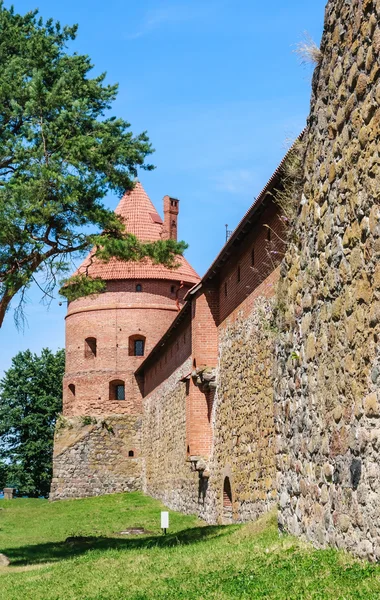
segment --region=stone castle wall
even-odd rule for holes
[[[188,383],[181,379],[190,373],[192,366],[191,358],[189,358],[144,400],[143,429],[142,439],[143,461],[143,490],[150,495],[161,500],[172,509],[188,513],[198,513],[198,497],[199,480],[198,473],[191,471],[191,464],[187,461],[186,446],[186,407]]]
[[[57,424],[54,443],[53,470],[53,477],[50,496],[50,500],[56,500],[100,495],[141,489],[141,429],[142,421],[141,416],[123,415],[110,415],[99,417],[61,417]]]
[[[272,371],[274,335],[271,327],[272,301],[263,295],[279,274],[275,271],[256,292],[256,298],[248,297],[219,329],[219,360],[216,372],[216,388],[209,406],[213,437],[210,457],[202,464],[192,463],[186,447],[190,424],[188,405],[194,380],[188,376],[193,370],[191,357],[166,380],[144,399],[143,432],[143,489],[173,509],[188,513],[195,513],[210,523],[235,521],[240,522],[255,518],[272,507],[276,501],[275,436],[274,429]],[[223,490],[226,476],[230,481],[232,493],[232,506],[224,507]],[[210,394],[204,393],[204,403],[210,403]]]
[[[325,28],[321,47],[322,57],[313,77],[313,93],[309,126],[305,136],[306,152],[303,192],[298,220],[283,264],[278,306],[281,317],[277,354],[275,408],[277,431],[279,435],[278,476],[280,496],[280,525],[291,533],[304,536],[320,547],[331,545],[344,548],[369,558],[380,558],[380,348],[380,231],[379,218],[380,172],[379,144],[380,128],[380,2],[369,0],[330,0],[326,7]]]
[[[258,295],[248,316],[244,316],[244,302],[239,311],[232,315],[219,332],[219,362],[213,414],[213,444],[210,466],[209,488],[214,491],[213,515],[220,522],[226,521],[223,506],[223,485],[225,477],[229,477],[232,494],[232,517],[234,522],[241,522],[253,520],[274,506],[277,500],[275,457],[276,442],[274,428],[272,375],[273,371],[273,356],[274,334],[271,328],[272,308],[272,301]]]

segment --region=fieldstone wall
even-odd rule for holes
[[[141,489],[141,460],[140,445],[142,418],[131,415],[113,415],[101,417],[61,417],[57,424],[54,445],[53,468],[53,477],[50,496],[50,500],[56,500],[94,496],[111,493],[130,491]]]
[[[199,487],[199,474],[191,470],[191,463],[187,461],[186,442],[186,403],[188,384],[182,378],[190,374],[192,367],[192,361],[189,357],[177,370],[148,396],[144,399],[143,432],[143,490],[148,494],[163,501],[168,506],[174,510],[192,514],[199,513],[199,507],[203,504]]]
[[[282,268],[282,278],[277,302],[280,319],[280,334],[277,351],[275,406],[279,453],[277,462],[280,499],[280,526],[297,535],[302,535],[321,547],[331,544],[372,559],[380,559],[380,348],[380,236],[379,213],[380,179],[380,0],[330,0],[327,5],[320,63],[314,74],[312,103],[308,129],[305,136],[306,152],[303,191],[299,216]]]
[[[273,408],[273,355],[274,333],[271,327],[272,312],[270,300],[260,296],[252,303],[251,297],[245,301],[251,304],[251,311],[247,316],[244,304],[224,322],[219,331],[219,364],[217,369],[199,374],[192,370],[191,357],[166,380],[144,399],[143,434],[143,488],[146,493],[161,500],[174,510],[196,514],[210,523],[241,522],[254,519],[274,505],[277,499],[276,482],[274,423]],[[192,462],[186,453],[188,391],[190,385],[201,386],[209,407],[213,433],[211,456]],[[232,494],[232,506],[223,507],[223,489],[225,477],[229,478]],[[192,381],[182,381],[192,372]],[[209,380],[212,376],[212,390]]]
[[[211,458],[209,488],[214,491],[214,518],[220,522],[227,520],[223,506],[223,484],[225,476],[229,478],[232,492],[232,521],[239,522],[253,520],[272,508],[277,500],[275,456],[275,443],[273,405],[273,366],[274,332],[271,327],[272,315],[272,301],[263,297],[258,297],[254,302],[249,316],[244,316],[244,305],[219,328],[219,363],[216,392],[213,413],[213,449]]]

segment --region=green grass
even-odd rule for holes
[[[331,550],[317,551],[289,536],[278,536],[275,514],[269,515],[255,523],[242,526],[208,526],[193,517],[170,512],[170,534],[162,537],[159,526],[160,503],[138,493],[53,503],[42,500],[27,500],[1,501],[0,506],[0,549],[11,561],[10,567],[0,569],[0,600],[149,600],[180,599],[193,600],[268,599],[273,600],[380,599],[380,567],[355,560],[345,554]],[[143,537],[122,537],[116,533],[129,527],[143,527],[151,533]],[[79,537],[83,539],[66,542],[67,537]]]

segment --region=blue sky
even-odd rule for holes
[[[325,0],[274,0],[265,3],[252,0],[110,0],[66,0],[62,2],[47,0],[14,0],[15,10],[21,14],[38,7],[43,18],[53,17],[65,24],[79,23],[79,36],[71,48],[91,56],[95,74],[106,71],[108,82],[119,82],[119,95],[114,107],[114,114],[129,120],[135,133],[147,130],[156,151],[150,160],[158,167],[152,172],[142,172],[140,179],[158,210],[162,213],[162,197],[167,194],[180,198],[179,237],[190,244],[186,257],[202,276],[224,243],[226,222],[233,229],[276,168],[288,146],[303,128],[309,111],[311,70],[300,65],[294,50],[306,31],[319,45],[323,24]],[[13,355],[27,348],[38,352],[44,347],[55,349],[64,346],[64,325],[65,305],[59,307],[59,298],[52,302],[49,310],[39,302],[41,294],[38,289],[30,288],[27,310],[28,324],[23,332],[15,329],[12,310],[7,314],[4,326],[0,331],[0,373],[9,367]],[[109,196],[106,203],[114,209],[119,199]]]

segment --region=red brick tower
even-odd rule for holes
[[[186,293],[200,279],[184,257],[178,257],[179,269],[170,269],[146,259],[138,263],[121,261],[114,259],[107,263],[92,259],[90,254],[78,270],[106,280],[106,291],[98,295],[79,299],[69,303],[66,319],[66,369],[63,384],[63,423],[70,421],[67,434],[60,428],[56,433],[52,498],[73,497],[138,488],[139,469],[135,466],[139,453],[139,435],[142,407],[142,396],[138,381],[134,374],[138,366],[163,335],[174,319]],[[141,184],[137,183],[134,189],[123,196],[115,212],[123,217],[128,232],[135,234],[142,241],[152,241],[177,237],[178,200],[165,195],[164,201],[165,223],[160,217]],[[119,461],[134,458],[135,470],[127,474],[133,485],[126,484],[126,472],[115,478],[114,467],[110,468],[110,460],[116,460],[118,471],[124,471]],[[116,443],[115,435],[111,440],[113,445],[110,451],[108,438],[111,431],[124,440],[122,445]]]
[[[172,322],[178,311],[177,297],[181,301],[187,290],[199,281],[199,277],[182,256],[179,269],[169,269],[146,260],[141,263],[123,262],[115,259],[106,264],[99,261],[89,266],[89,258],[78,268],[81,273],[87,268],[90,276],[103,278],[107,283],[106,292],[94,297],[79,299],[69,304],[66,320],[66,372],[64,380],[64,415],[129,414],[141,414],[141,394],[133,374],[143,359],[155,345]],[[127,231],[134,234],[142,241],[155,241],[163,237],[164,224],[140,183],[137,184],[134,190],[125,194],[115,211],[125,219]],[[175,226],[170,237],[177,238]],[[178,200],[172,200],[175,204],[178,213]]]

